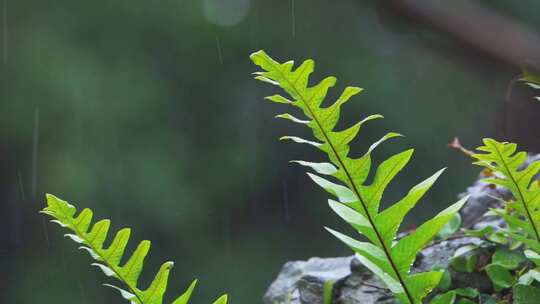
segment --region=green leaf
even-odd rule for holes
[[[464,255],[470,252],[479,248],[479,246],[474,244],[469,244],[458,248],[454,253],[453,256],[453,258],[459,257]]]
[[[476,268],[478,257],[477,245],[466,245],[457,249],[450,261],[450,265],[456,270],[460,272],[472,273]]]
[[[540,267],[540,254],[538,254],[538,253],[528,249],[524,251],[524,253],[525,257],[534,263],[535,265]]]
[[[368,260],[375,266],[381,270],[373,271],[374,272],[391,273],[392,270],[391,265],[387,259],[384,251],[380,248],[370,243],[366,242],[361,242],[354,239],[339,232],[333,230],[329,228],[325,229],[347,245],[355,252],[360,256]]]
[[[534,231],[530,223],[519,218],[519,215],[515,214],[516,213],[512,214],[507,213],[507,211],[502,209],[491,209],[492,212],[505,220],[509,227],[515,230],[521,229],[526,233],[530,235],[534,235]]]
[[[433,304],[452,304],[455,302],[456,296],[456,292],[454,291],[449,291],[445,293],[435,296],[430,303]]]
[[[492,264],[496,264],[501,266],[507,269],[512,270],[517,269],[520,264],[526,260],[523,254],[517,251],[511,251],[502,248],[498,248],[495,252],[492,257]]]
[[[372,184],[360,187],[360,193],[365,200],[369,202],[368,211],[371,215],[376,215],[378,211],[383,192],[396,175],[400,172],[410,159],[413,153],[414,149],[410,149],[397,154],[387,159],[378,167]]]
[[[398,229],[404,218],[408,213],[430,188],[443,172],[446,169],[441,169],[429,178],[412,188],[406,196],[396,203],[384,210],[375,217],[375,223],[380,232],[381,235],[384,240],[387,247],[391,247],[392,243],[396,236]]]
[[[409,290],[413,295],[415,302],[420,303],[422,299],[438,285],[443,275],[443,271],[433,271],[429,272],[425,272],[413,274],[408,277],[406,281],[407,286]]]
[[[501,231],[497,231],[489,234],[485,237],[491,242],[499,244],[504,245],[508,244],[509,241],[506,235]]]
[[[452,235],[459,230],[462,221],[459,213],[455,213],[454,215],[448,223],[441,229],[437,235],[440,238],[444,239]]]
[[[518,285],[514,286],[513,291],[513,304],[537,304],[540,298],[540,289],[535,287],[518,284]]]
[[[263,51],[252,53],[250,59],[263,70],[256,73],[256,79],[281,87],[289,96],[273,95],[267,99],[299,108],[305,117],[297,118],[285,113],[278,117],[291,120],[311,129],[314,139],[303,139],[296,137],[285,137],[301,143],[307,143],[326,153],[330,163],[297,162],[320,174],[333,176],[336,182],[308,172],[309,178],[339,200],[329,202],[330,208],[356,230],[367,238],[370,242],[361,242],[338,232],[328,229],[331,233],[355,251],[360,261],[383,281],[399,300],[405,304],[420,304],[423,297],[438,284],[442,273],[430,272],[410,275],[408,271],[418,251],[422,249],[454,215],[463,204],[464,200],[454,205],[423,225],[415,232],[393,245],[397,230],[408,212],[427,191],[442,172],[442,170],[415,187],[401,200],[380,213],[379,209],[384,193],[391,182],[409,161],[413,153],[412,149],[397,153],[385,160],[376,168],[372,168],[371,153],[381,144],[389,139],[403,136],[394,132],[387,133],[376,142],[359,158],[350,158],[350,143],[357,138],[364,124],[370,121],[382,118],[379,114],[368,115],[363,120],[344,129],[336,129],[343,104],[356,94],[360,93],[361,89],[356,87],[346,87],[338,99],[326,107],[321,107],[330,88],[336,84],[336,77],[327,77],[314,86],[310,86],[310,76],[314,70],[315,64],[313,60],[307,60],[295,68],[292,60],[280,64]],[[371,171],[375,171],[373,181],[369,184],[365,183]]]
[[[398,241],[398,242],[392,249],[392,256],[398,266],[400,273],[407,274],[419,251],[429,243],[445,224],[449,222],[456,212],[458,212],[468,199],[468,197],[465,197],[460,200],[443,211],[419,227],[412,233]]]
[[[104,285],[118,290],[124,299],[136,304],[162,304],[167,285],[170,272],[174,264],[173,262],[164,262],[147,289],[143,290],[137,287],[139,278],[143,268],[145,259],[150,249],[150,241],[145,240],[140,243],[124,265],[120,265],[120,261],[125,257],[124,253],[131,233],[130,228],[124,228],[118,231],[110,245],[106,249],[104,245],[107,238],[111,220],[100,220],[92,225],[93,212],[89,209],[85,209],[76,216],[77,211],[75,207],[51,194],[47,194],[47,207],[41,212],[52,217],[54,222],[65,228],[69,229],[72,233],[66,235],[76,242],[81,244],[81,248],[87,251],[96,262],[92,264],[102,270],[106,276],[113,277],[126,286],[122,288],[109,284]],[[172,304],[187,304],[195,285],[195,280],[186,292]]]
[[[188,304],[189,299],[190,299],[195,288],[197,283],[197,280],[194,280],[190,285],[186,291],[171,304]]]
[[[273,96],[269,96],[265,97],[265,99],[278,103],[290,104],[293,102],[280,95],[271,95]]]
[[[356,258],[367,268],[381,279],[392,293],[398,297],[404,302],[408,301],[408,299],[404,293],[403,284],[402,284],[387,272],[385,272],[382,268],[375,264],[368,258],[362,255],[357,254]]]
[[[299,137],[293,136],[284,136],[279,139],[281,140],[290,140],[294,142],[302,144],[306,144],[311,145],[315,147],[320,147],[321,145],[321,144],[317,142],[304,139]]]
[[[315,183],[328,192],[336,197],[340,202],[345,203],[356,202],[357,200],[356,196],[350,189],[346,187],[329,181],[321,177],[310,173],[306,173]]]
[[[223,295],[214,302],[212,303],[215,304],[227,304],[228,300],[228,296],[227,295]]]
[[[505,288],[509,288],[513,286],[516,282],[516,278],[511,274],[509,270],[497,264],[489,264],[485,269],[488,276],[492,282],[496,290],[499,290]]]
[[[329,163],[318,163],[295,160],[296,161],[291,161],[292,163],[296,163],[301,165],[304,166],[312,168],[314,171],[320,174],[328,175],[332,175],[336,173],[338,171],[337,170],[334,165],[333,165]]]
[[[540,83],[540,75],[524,67],[522,67],[523,78],[522,76],[521,80],[525,81],[534,85],[539,85]]]
[[[375,244],[379,244],[379,240],[376,235],[372,226],[368,219],[363,215],[354,209],[349,207],[345,204],[341,203],[331,200],[329,200],[329,205],[333,211],[360,233],[367,237],[369,240]]]
[[[537,281],[540,282],[540,269],[531,269],[519,277],[518,282],[519,284],[526,285],[530,285],[533,281]]]
[[[436,265],[432,267],[433,272],[434,271],[441,271],[443,274],[441,279],[438,285],[437,284],[437,288],[443,291],[447,291],[451,287],[452,283],[452,278],[450,272],[445,268],[441,266],[437,265]]]
[[[490,295],[485,294],[481,294],[479,298],[480,302],[478,303],[487,304],[497,304],[497,301]]]
[[[173,262],[165,262],[160,268],[157,274],[147,290],[142,292],[142,303],[155,304],[161,304],[163,300],[163,296],[165,292],[167,285],[169,274],[174,264]]]
[[[457,295],[464,297],[471,298],[475,298],[479,296],[479,293],[477,289],[469,287],[465,288],[459,288],[455,289]]]
[[[537,252],[540,252],[540,243],[533,239],[531,239],[526,236],[508,231],[505,231],[504,233],[518,241],[522,242],[526,245],[531,249]]]
[[[307,124],[311,121],[307,120],[303,120],[299,119],[292,115],[288,113],[283,113],[285,114],[280,114],[275,116],[276,118],[280,118],[292,121],[293,122],[301,124]]]
[[[493,233],[493,227],[491,226],[486,226],[481,229],[476,230],[474,229],[463,229],[464,234],[468,236],[481,238],[485,237],[490,234]]]
[[[456,270],[460,272],[473,273],[476,268],[478,257],[477,255],[465,255],[467,256],[463,256],[451,259],[451,266]]]

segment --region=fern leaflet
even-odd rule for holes
[[[169,274],[174,264],[170,261],[163,263],[147,290],[142,290],[137,287],[137,281],[142,271],[145,258],[150,248],[150,241],[146,240],[140,242],[134,252],[122,266],[120,264],[130,237],[131,228],[124,228],[118,231],[108,248],[104,247],[111,221],[107,219],[98,221],[92,225],[93,211],[87,208],[83,210],[76,216],[77,211],[75,207],[53,195],[47,194],[47,207],[41,212],[55,218],[51,221],[74,232],[65,235],[81,245],[80,249],[86,250],[96,262],[91,265],[101,268],[106,276],[115,278],[124,284],[126,288],[122,288],[108,284],[104,285],[118,290],[122,296],[133,304],[162,304],[167,285]],[[186,291],[171,304],[187,304],[198,281],[194,280]],[[228,296],[224,295],[214,302],[214,304],[226,304]]]
[[[516,152],[518,146],[514,143],[500,142],[488,138],[483,140],[484,145],[477,148],[477,150],[485,153],[478,153],[471,155],[478,160],[474,164],[480,165],[494,172],[494,176],[483,180],[486,182],[502,186],[510,190],[515,200],[507,204],[510,209],[518,212],[507,212],[504,210],[492,210],[504,219],[509,226],[518,228],[523,232],[519,234],[511,231],[507,231],[513,238],[524,243],[538,252],[540,252],[540,184],[534,180],[540,169],[540,160],[535,161],[524,168],[522,168],[527,160],[527,152]]]
[[[346,87],[340,97],[329,107],[321,107],[329,89],[335,85],[336,77],[326,77],[315,86],[309,87],[309,76],[314,70],[314,60],[307,60],[294,70],[292,60],[281,64],[270,58],[263,50],[250,55],[251,60],[264,71],[255,73],[257,79],[281,87],[290,96],[290,100],[282,95],[273,95],[265,98],[271,101],[286,104],[301,109],[307,119],[300,119],[288,113],[276,116],[309,127],[313,133],[315,141],[293,136],[286,136],[281,138],[314,146],[326,153],[331,163],[319,163],[300,161],[294,162],[310,168],[318,174],[308,173],[309,177],[317,184],[338,199],[329,201],[330,208],[370,241],[362,242],[328,228],[326,229],[354,250],[359,260],[385,283],[398,299],[407,304],[419,304],[422,300],[440,281],[443,272],[436,271],[410,274],[410,269],[418,252],[430,242],[436,234],[453,216],[465,202],[467,198],[462,199],[422,225],[415,231],[398,241],[395,240],[399,226],[408,212],[427,191],[443,171],[441,170],[411,189],[405,197],[390,207],[379,213],[379,205],[386,187],[408,162],[413,153],[412,149],[393,155],[378,166],[372,184],[365,184],[371,168],[371,153],[379,145],[387,140],[401,135],[392,132],[385,135],[378,141],[374,143],[362,157],[354,159],[349,157],[349,144],[358,134],[363,124],[371,120],[383,118],[379,114],[369,116],[345,130],[335,131],[342,105],[363,90],[357,87]],[[329,176],[341,183],[334,182],[320,176]]]

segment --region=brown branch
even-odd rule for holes
[[[393,11],[417,21],[421,21],[443,32],[448,34],[470,46],[497,59],[514,66],[526,66],[534,70],[540,71],[540,37],[536,32],[525,26],[488,8],[470,1],[450,2],[440,2],[425,0],[388,0],[386,4]]]

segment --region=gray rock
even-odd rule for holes
[[[491,208],[493,208],[501,206],[501,200],[508,199],[511,195],[509,191],[503,188],[490,185],[480,181],[483,177],[481,173],[478,179],[471,187],[467,188],[466,192],[459,195],[460,198],[469,195],[470,197],[466,205],[459,211],[462,218],[462,225],[465,227],[473,227],[480,221],[486,220],[481,216]]]
[[[353,256],[340,258],[313,258],[307,261],[298,261],[286,263],[278,277],[272,284],[264,296],[264,304],[323,304],[323,295],[324,283],[328,281],[335,282],[333,288],[333,303],[344,304],[390,304],[395,303],[392,295],[386,288],[383,283],[368,270],[357,260]],[[431,270],[432,266],[437,265],[447,267],[451,257],[457,248],[470,244],[482,245],[482,241],[476,238],[462,237],[434,244],[426,248],[420,253],[411,272],[422,272]],[[491,287],[489,280],[478,273],[460,273],[454,281],[454,285],[460,287],[473,287],[483,291],[489,291]]]
[[[346,277],[341,280],[336,282],[334,290],[334,303],[345,304],[370,303],[377,303],[394,304],[395,302],[393,296],[380,280],[376,277],[356,259],[352,259],[350,266],[351,273]]]
[[[350,269],[349,265],[353,257],[324,258],[318,258],[314,257],[306,261],[298,261],[286,262],[277,278],[268,289],[263,299],[265,303],[271,304],[284,303],[290,304],[309,303],[318,304],[323,302],[323,286],[325,281],[336,281],[350,275]]]

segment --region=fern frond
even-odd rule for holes
[[[504,218],[509,226],[518,228],[522,231],[522,235],[517,235],[513,232],[508,232],[517,240],[523,242],[540,253],[540,185],[535,181],[535,177],[540,170],[540,160],[534,161],[523,168],[527,160],[527,152],[516,152],[518,146],[514,143],[500,142],[488,138],[483,140],[484,145],[477,148],[481,153],[471,155],[478,160],[474,164],[482,166],[494,172],[494,176],[483,180],[486,182],[502,186],[510,190],[515,200],[515,201],[507,203],[510,208],[518,212],[509,213],[502,210],[493,210],[499,215]]]
[[[523,76],[520,80],[524,81],[530,87],[536,90],[540,90],[540,75],[530,70],[525,67],[522,67]],[[538,96],[533,97],[538,101],[540,101],[540,97]]]
[[[418,252],[430,242],[436,234],[464,204],[467,198],[462,199],[419,227],[416,231],[398,241],[395,240],[397,232],[404,218],[431,186],[443,171],[441,170],[411,189],[403,199],[383,211],[378,211],[382,196],[387,186],[408,162],[413,154],[413,149],[398,153],[382,162],[375,171],[375,176],[372,183],[365,184],[372,167],[371,152],[387,140],[402,135],[392,132],[388,133],[372,145],[364,155],[358,158],[349,157],[350,143],[357,135],[363,125],[369,121],[383,117],[377,114],[368,116],[359,122],[344,130],[334,130],[339,120],[342,105],[363,89],[356,87],[346,87],[340,97],[331,106],[321,107],[329,89],[335,85],[336,77],[327,77],[314,86],[309,87],[309,77],[314,70],[314,60],[307,60],[294,70],[292,61],[281,63],[275,61],[262,50],[250,55],[251,60],[264,70],[256,73],[256,79],[278,86],[285,90],[289,98],[279,95],[270,96],[266,98],[271,101],[286,104],[300,109],[307,119],[299,119],[288,113],[277,116],[309,127],[313,133],[315,141],[292,136],[282,137],[300,143],[304,143],[314,146],[326,153],[331,163],[295,162],[312,169],[319,174],[307,173],[313,181],[335,197],[337,201],[329,200],[330,207],[356,230],[367,238],[369,242],[362,242],[328,228],[331,233],[355,251],[359,260],[382,280],[388,287],[404,304],[418,304],[440,281],[442,273],[438,271],[410,274],[410,269]],[[332,181],[320,175],[328,176]]]
[[[137,283],[143,268],[144,261],[150,249],[150,241],[146,240],[140,242],[136,249],[123,265],[119,265],[124,258],[124,252],[129,240],[131,232],[131,228],[124,228],[118,231],[107,249],[104,244],[106,242],[111,221],[107,219],[98,221],[92,224],[93,211],[86,208],[76,215],[77,211],[75,207],[51,194],[47,194],[47,207],[40,212],[54,217],[52,221],[73,232],[65,235],[81,245],[79,248],[87,251],[96,262],[91,264],[101,269],[106,276],[115,278],[126,286],[121,288],[114,285],[103,284],[119,291],[122,297],[134,304],[162,304],[167,285],[169,274],[174,264],[170,261],[163,263],[148,288],[144,290],[138,288]],[[186,291],[171,304],[187,304],[198,281],[194,280]],[[223,296],[213,304],[226,304],[227,297]]]

